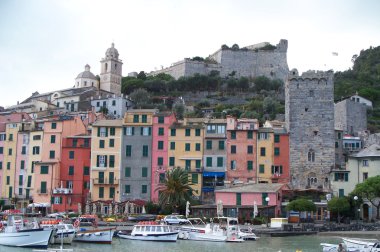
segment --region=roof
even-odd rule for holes
[[[380,157],[380,145],[376,144],[372,144],[372,145],[368,147],[353,155],[351,156],[354,157],[358,158],[367,157]]]
[[[75,78],[87,78],[95,80],[97,80],[96,76],[91,72],[89,71],[84,71],[80,73],[79,73],[77,77]]]
[[[92,125],[95,127],[103,126],[107,127],[111,126],[116,127],[122,127],[123,125],[123,119],[116,119],[112,120],[101,120],[97,121]]]
[[[159,111],[156,109],[132,109],[127,111],[126,110],[126,114],[141,113],[156,113]]]
[[[252,184],[240,186],[217,190],[215,190],[216,193],[221,192],[240,193],[253,193],[258,192],[256,193],[271,192],[277,192],[286,184],[274,183],[270,184],[264,183],[258,183],[256,184]]]

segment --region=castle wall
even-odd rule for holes
[[[294,71],[295,75],[290,76],[285,85],[286,126],[289,133],[290,156],[291,184],[294,189],[316,188],[321,189],[329,189],[328,175],[330,170],[334,167],[335,161],[334,107],[333,92],[333,72],[308,72],[299,77]]]
[[[363,131],[367,129],[367,109],[366,105],[361,103],[355,102],[349,99],[347,99],[342,101],[335,104],[335,127],[342,130],[346,133],[356,136],[358,135],[358,132]]]

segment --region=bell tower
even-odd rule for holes
[[[103,90],[114,93],[114,94],[119,95],[121,94],[121,90],[122,68],[122,62],[119,58],[118,50],[114,47],[114,43],[112,43],[111,47],[106,50],[105,57],[101,60],[100,85],[100,89]]]

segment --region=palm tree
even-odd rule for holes
[[[185,204],[187,200],[190,201],[193,194],[190,181],[189,182],[188,172],[180,167],[176,167],[166,172],[166,176],[162,184],[155,189],[160,192],[159,199],[159,204],[162,208],[168,205],[173,207],[176,212],[178,207]]]

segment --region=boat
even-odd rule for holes
[[[3,228],[1,225],[0,240],[0,245],[20,247],[45,248],[47,248],[51,237],[54,230],[45,230],[39,227],[37,222],[34,222],[27,225],[22,216],[20,215],[8,215],[7,226]]]
[[[202,241],[225,242],[240,242],[245,241],[239,237],[239,232],[238,219],[230,217],[218,217],[213,219],[218,221],[218,223],[209,223],[205,224],[198,218],[193,218],[189,219],[191,225],[185,225],[180,228],[178,236],[179,239],[191,240]],[[191,224],[198,219],[198,225]]]
[[[143,221],[134,226],[132,231],[130,235],[125,234],[121,233],[117,235],[121,238],[135,240],[149,241],[172,242],[176,242],[178,235],[178,231],[173,231],[169,225],[165,224],[160,224],[156,222],[152,221]]]
[[[325,243],[321,243],[322,249],[323,252],[338,252],[339,244],[333,244]],[[358,248],[348,247],[343,243],[341,243],[341,245],[344,249],[345,252],[362,252]]]
[[[111,244],[112,242],[113,235],[115,230],[114,228],[106,228],[100,229],[102,228],[92,229],[86,229],[80,228],[76,233],[74,237],[73,241],[78,242],[103,243],[101,244]]]
[[[342,239],[344,243],[347,247],[351,247],[359,249],[361,251],[380,251],[380,241],[379,241],[375,239],[366,239],[348,238],[342,238]]]
[[[61,222],[57,220],[49,220],[45,221],[45,220],[40,222],[40,226],[45,229],[52,229],[53,231],[53,235],[51,236],[50,243],[53,244],[62,244],[60,243],[67,244],[71,244],[75,236],[76,230],[72,224]]]
[[[238,236],[240,239],[247,240],[254,240],[254,241],[258,239],[259,237],[258,238],[254,232],[253,232],[251,228],[247,228],[249,229],[239,229]]]

